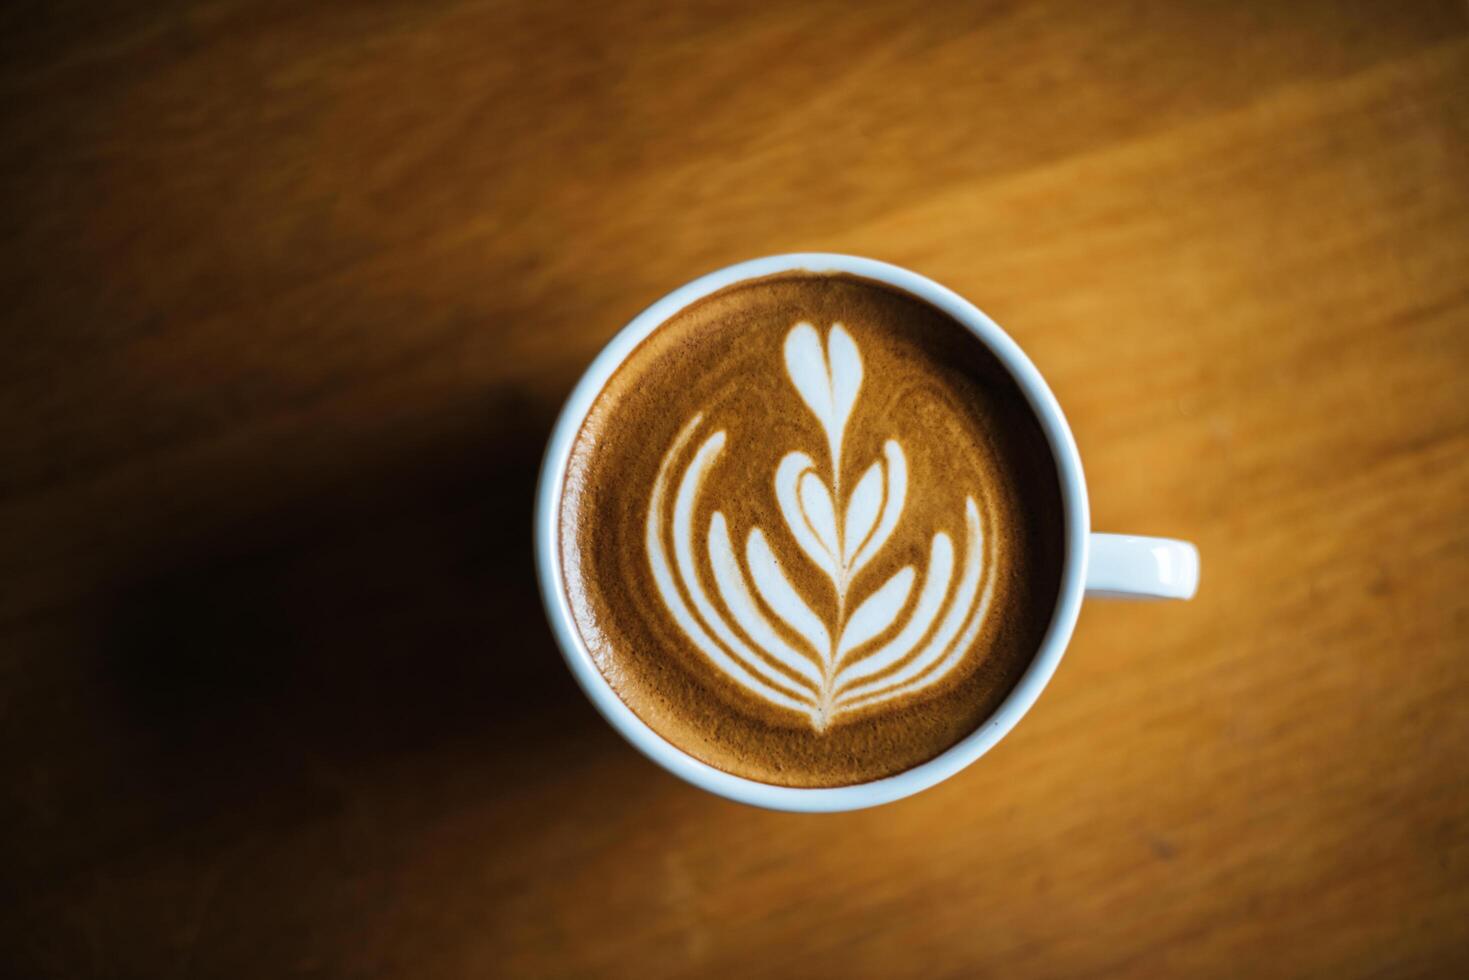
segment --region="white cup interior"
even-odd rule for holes
[[[680,287],[648,307],[617,334],[591,364],[573,390],[554,427],[539,477],[534,532],[540,590],[555,637],[574,677],[597,709],[635,748],[672,773],[705,790],[747,804],[786,811],[827,812],[857,809],[894,801],[930,787],[962,770],[994,746],[1030,709],[1056,669],[1073,630],[1083,595],[1090,522],[1085,483],[1074,439],[1055,398],[1032,363],[1008,335],[975,306],[947,288],[906,269],[867,258],[825,253],[801,253],[766,257],[726,267]],[[932,760],[892,776],[870,782],[830,788],[799,788],[771,785],[730,774],[695,759],[663,739],[622,702],[594,664],[574,624],[562,577],[558,527],[563,480],[573,441],[591,405],[619,365],[639,343],[675,313],[704,296],[741,281],[791,270],[846,273],[887,283],[920,298],[970,329],[1011,373],[1037,417],[1055,460],[1061,493],[1064,557],[1055,611],[1034,658],[1004,702],[977,729]]]

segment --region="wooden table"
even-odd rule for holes
[[[1469,962],[1469,12],[1461,2],[806,4],[675,9],[665,4],[166,2],[13,4],[0,14],[0,299],[0,972],[9,977],[559,976],[1026,977],[1465,976]],[[1034,712],[993,754],[938,789],[879,810],[819,818],[758,812],[689,789],[630,750],[583,701],[553,649],[531,574],[528,516],[538,457],[558,403],[598,347],[641,306],[685,279],[746,256],[805,248],[868,254],[918,269],[976,300],[1029,350],[1071,418],[1089,471],[1096,527],[1191,537],[1204,553],[1204,586],[1190,606],[1087,605],[1067,659]]]

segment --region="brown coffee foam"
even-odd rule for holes
[[[577,628],[602,673],[626,705],[670,743],[719,769],[757,780],[790,786],[835,786],[889,776],[932,758],[977,728],[1007,695],[1037,650],[1059,589],[1063,526],[1056,472],[1039,426],[1009,374],[968,330],[925,302],[882,284],[849,276],[792,273],[742,283],[694,303],[654,331],[619,368],[596,400],[574,443],[561,509],[560,540],[567,589]],[[714,667],[677,626],[656,589],[644,541],[650,493],[666,452],[692,417],[705,417],[672,467],[680,473],[704,439],[722,429],[727,442],[705,485],[694,520],[700,542],[716,509],[724,514],[739,551],[751,527],[759,526],[793,584],[823,620],[835,620],[836,599],[830,581],[804,557],[784,529],[774,499],[773,474],[785,453],[799,448],[824,468],[829,457],[824,431],[794,390],[781,358],[785,338],[795,323],[813,324],[824,339],[833,323],[842,323],[861,350],[864,378],[843,448],[842,483],[849,490],[892,437],[902,443],[909,466],[909,493],[901,522],[887,544],[852,583],[859,600],[904,565],[914,565],[922,582],[933,532],[947,531],[962,561],[965,496],[974,496],[983,515],[986,575],[994,577],[993,596],[983,627],[958,667],[937,684],[907,699],[846,715],[819,734],[807,719],[751,694]],[[701,546],[696,564],[705,584],[713,577]]]

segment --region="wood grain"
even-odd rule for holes
[[[709,5],[496,3],[70,2],[10,4],[0,16],[0,288],[6,325],[0,382],[0,965],[5,976],[1332,976],[1463,976],[1469,965],[1469,14],[1463,3],[1062,3]],[[848,251],[908,264],[970,296],[1010,330],[1052,381],[1087,463],[1097,528],[1189,536],[1204,553],[1204,587],[1189,606],[1087,605],[1067,659],[1035,711],[993,754],[935,791],[879,810],[817,819],[747,810],[689,789],[632,753],[585,704],[560,665],[539,610],[528,554],[530,491],[550,420],[581,368],[629,315],[672,286],[726,262],[791,248]]]

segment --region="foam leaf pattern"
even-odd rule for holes
[[[804,512],[799,498],[798,483],[805,473],[814,470],[814,464],[809,456],[798,451],[786,454],[778,466],[774,481],[777,503],[789,531],[809,560],[824,572],[835,584],[839,570],[833,555],[817,536]]]
[[[843,524],[841,561],[844,567],[851,567],[857,551],[867,540],[876,524],[882,502],[884,487],[882,465],[874,462],[859,480],[848,502]]]
[[[776,509],[800,554],[829,580],[836,620],[826,620],[790,578],[761,527],[749,528],[741,563],[725,513],[713,512],[703,542],[714,585],[712,596],[702,580],[693,524],[703,483],[725,449],[726,432],[709,435],[686,462],[670,504],[670,485],[704,416],[693,417],[666,452],[649,498],[646,545],[657,589],[675,624],[691,645],[744,694],[797,715],[821,733],[846,714],[909,698],[935,685],[961,662],[977,638],[989,605],[995,577],[984,563],[984,538],[980,510],[973,496],[966,497],[962,560],[947,532],[932,535],[926,569],[920,570],[905,565],[864,597],[851,592],[863,568],[880,552],[901,520],[909,487],[907,460],[899,441],[890,438],[844,497],[840,478],[845,434],[854,414],[864,375],[858,344],[841,324],[833,324],[824,341],[810,323],[797,323],[787,334],[783,351],[787,376],[826,436],[830,463],[824,476],[810,454],[794,448],[781,459],[773,478]]]
[[[906,566],[895,574],[856,609],[846,623],[838,643],[837,656],[839,660],[854,649],[863,645],[890,627],[905,604],[915,579],[913,566]]]
[[[737,558],[728,532],[727,523],[722,513],[716,512],[711,519],[708,543],[710,561],[720,596],[738,627],[753,640],[755,646],[782,668],[810,685],[811,690],[819,692],[823,682],[822,673],[810,656],[795,649],[767,619],[751,592]]]
[[[843,437],[861,385],[863,370],[859,349],[841,324],[835,324],[829,333],[825,352],[816,329],[805,322],[796,325],[787,336],[784,349],[786,367],[793,384],[826,433],[833,470],[839,469]]]
[[[832,555],[840,554],[839,538],[834,505],[831,492],[824,482],[811,470],[802,474],[798,486],[798,498],[801,511],[800,518],[806,522],[825,552]],[[788,521],[792,520],[793,515],[785,515]]]
[[[859,572],[883,546],[898,524],[906,500],[908,484],[906,459],[899,443],[890,439],[884,443],[884,461],[886,465],[886,483],[884,501],[880,518],[871,536],[861,545],[851,561],[846,576],[849,580]]]
[[[747,540],[746,557],[756,588],[761,597],[772,610],[805,640],[825,666],[829,666],[831,643],[829,631],[821,619],[802,598],[784,573],[760,530],[756,528],[751,531]]]

